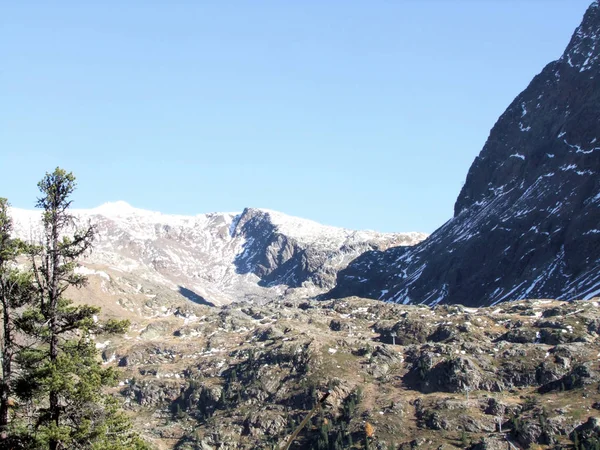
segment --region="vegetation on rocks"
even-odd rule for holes
[[[355,298],[330,301],[275,301],[262,305],[235,304],[219,308],[195,305],[185,318],[175,314],[133,319],[133,328],[141,331],[154,321],[171,324],[162,335],[147,341],[130,332],[126,338],[114,342],[106,356],[116,361],[133,355],[124,369],[128,378],[121,391],[138,419],[137,425],[158,448],[195,449],[281,448],[321,395],[330,392],[323,409],[316,413],[292,445],[291,449],[392,448],[506,448],[508,441],[523,448],[573,448],[575,436],[578,442],[593,442],[592,432],[584,427],[579,434],[572,432],[600,415],[594,405],[600,401],[598,358],[600,350],[596,321],[600,316],[598,302],[525,301],[486,308],[402,306]],[[542,340],[541,331],[549,328],[564,336],[559,342]],[[514,340],[515,330],[534,337],[534,342]],[[368,422],[371,436],[367,439],[365,428]],[[552,326],[547,321],[547,315],[552,313]],[[396,344],[392,344],[391,333],[395,333]]]

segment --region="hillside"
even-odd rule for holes
[[[195,305],[173,307],[168,311],[157,306],[157,318],[137,318],[129,334],[100,344],[105,362],[122,367],[124,380],[115,393],[122,395],[139,428],[157,448],[189,450],[274,448],[283,443],[323,393],[330,392],[325,409],[314,417],[292,448],[364,448],[366,422],[373,426],[372,449],[448,449],[452,448],[505,449],[508,439],[520,449],[539,444],[553,444],[553,448],[571,448],[574,429],[581,443],[600,433],[600,338],[600,308],[597,301],[566,303],[548,300],[507,303],[499,307],[472,309],[459,306],[405,306],[354,298],[328,302],[306,301],[271,302],[260,306],[239,303],[217,308]]]

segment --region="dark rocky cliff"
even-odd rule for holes
[[[361,256],[339,275],[336,288],[329,295],[333,297],[355,295],[405,303],[460,303],[468,305],[485,305],[522,298],[589,298],[600,293],[600,54],[600,8],[597,0],[589,8],[561,58],[547,65],[499,118],[481,152],[470,168],[465,184],[456,202],[454,216],[424,242],[412,248],[394,248],[384,252],[371,252]]]
[[[398,245],[411,245],[421,241],[425,235],[418,233],[393,234],[387,235],[370,232],[356,232],[348,230],[338,230],[317,225],[315,230],[305,230],[311,227],[309,222],[293,224],[287,227],[277,221],[278,213],[254,208],[246,208],[236,219],[232,232],[234,237],[243,237],[245,241],[242,252],[236,255],[234,263],[239,274],[254,274],[260,278],[259,285],[267,287],[282,286],[294,288],[310,285],[320,288],[332,288],[335,284],[336,276],[339,269],[365,251],[387,248]]]

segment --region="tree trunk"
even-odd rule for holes
[[[60,412],[59,393],[53,389],[49,394],[49,407],[51,420],[58,428],[60,421]],[[51,321],[53,333],[52,331],[50,346],[50,359],[53,363],[57,360],[58,352],[58,340],[57,336],[54,332],[56,324],[55,317]],[[50,450],[57,450],[58,448],[59,442],[55,440],[51,440],[49,443]]]
[[[9,418],[9,397],[10,389],[9,382],[11,374],[12,350],[12,339],[10,325],[10,313],[8,303],[3,291],[2,295],[3,317],[2,355],[2,378],[0,384],[0,431],[4,431],[8,424]]]
[[[9,418],[9,404],[11,368],[13,353],[13,340],[11,332],[11,310],[10,295],[8,291],[9,282],[6,275],[8,267],[6,263],[10,257],[10,235],[12,227],[12,222],[8,214],[8,203],[6,199],[0,197],[0,298],[2,309],[2,339],[0,342],[2,353],[0,356],[2,360],[2,375],[0,381],[0,439],[5,437],[5,430],[8,424]]]
[[[59,219],[58,205],[54,205],[55,207],[52,212],[52,216],[50,225],[51,229],[51,241],[49,246],[51,254],[50,263],[52,268],[48,271],[49,283],[49,298],[48,307],[50,323],[50,361],[52,364],[56,363],[58,356],[58,340],[57,315],[59,291],[59,276],[58,271],[60,262],[59,257]],[[52,390],[49,393],[49,409],[51,421],[58,427],[60,423],[60,409],[59,392]],[[58,450],[60,442],[52,438],[49,443],[50,450]]]

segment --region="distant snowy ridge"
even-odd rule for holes
[[[337,272],[365,251],[386,249],[392,246],[413,245],[427,237],[422,233],[380,233],[373,231],[356,231],[322,225],[314,221],[293,217],[271,210],[247,208],[240,213],[210,213],[191,216],[166,214],[135,208],[122,200],[90,209],[74,209],[70,211],[80,225],[91,224],[98,230],[93,252],[83,264],[106,267],[119,272],[128,273],[181,292],[191,293],[211,303],[220,304],[243,300],[260,300],[285,296],[290,288],[295,294],[315,295],[333,286]],[[15,234],[23,239],[36,241],[41,235],[41,212],[11,208]]]

